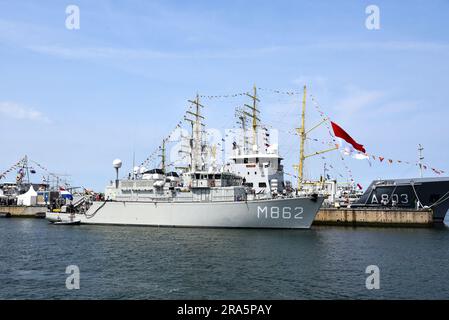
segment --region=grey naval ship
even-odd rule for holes
[[[355,202],[351,206],[354,208],[366,208],[389,209],[391,210],[403,208],[408,209],[431,209],[433,214],[433,220],[434,224],[443,224],[449,208],[449,177],[422,178],[404,179],[398,179],[376,180],[371,183],[363,195]]]
[[[102,224],[183,227],[254,228],[281,228],[304,229],[310,228],[324,200],[324,196],[314,193],[297,193],[284,179],[282,160],[276,145],[269,145],[261,137],[257,92],[255,87],[253,93],[246,93],[252,100],[252,105],[246,105],[240,114],[247,119],[242,123],[251,122],[252,142],[245,136],[242,143],[234,143],[232,156],[225,164],[218,166],[214,160],[215,154],[209,155],[212,160],[206,162],[208,148],[205,144],[202,110],[198,95],[191,103],[191,111],[187,111],[185,118],[191,125],[191,133],[188,138],[189,144],[188,154],[189,164],[179,171],[167,171],[165,163],[165,140],[163,140],[161,151],[161,166],[149,170],[144,167],[135,167],[126,179],[119,179],[119,170],[123,163],[117,159],[112,163],[116,170],[116,180],[106,187],[104,201],[93,201],[87,197],[75,200],[71,203],[56,210],[47,211],[46,217],[49,221],[58,224]]]

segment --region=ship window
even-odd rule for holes
[[[264,182],[260,182],[259,185],[259,187],[263,188],[267,187],[267,184]]]
[[[259,158],[256,158],[256,163],[259,163]]]
[[[200,179],[200,175],[199,174],[195,174],[195,177],[196,179]]]
[[[215,177],[215,179],[220,179],[220,175],[218,174],[216,174]]]
[[[244,163],[248,163],[248,158],[244,158]]]
[[[257,171],[255,171],[255,175],[257,175]]]
[[[246,183],[246,186],[252,188],[253,187],[253,183]]]

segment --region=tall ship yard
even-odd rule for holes
[[[292,175],[285,170],[278,142],[271,138],[267,129],[272,125],[260,110],[261,97],[255,85],[252,90],[240,94],[248,100],[243,106],[235,108],[236,133],[229,142],[232,150],[223,157],[225,139],[220,143],[211,143],[207,136],[204,111],[208,107],[204,101],[208,97],[199,95],[188,101],[189,106],[177,128],[183,123],[189,128],[180,135],[181,146],[178,152],[180,164],[167,157],[167,150],[171,136],[163,137],[161,145],[139,167],[133,163],[131,172],[121,173],[123,164],[120,159],[113,160],[115,179],[100,193],[81,187],[73,187],[60,175],[51,172],[42,165],[25,156],[0,175],[0,216],[5,217],[30,217],[45,218],[51,223],[57,225],[97,224],[106,225],[140,225],[162,227],[253,228],[308,229],[313,225],[356,226],[431,227],[442,226],[449,208],[449,177],[423,177],[423,169],[427,169],[420,145],[417,166],[421,177],[405,179],[375,179],[365,190],[352,179],[343,183],[326,174],[326,163],[324,172],[315,180],[305,177],[304,167],[316,157],[332,152],[362,160],[377,159],[341,127],[320,110],[321,121],[315,125],[308,125],[306,111],[309,112],[306,86],[295,96],[303,96],[298,101],[298,128],[286,128],[297,137],[296,160]],[[329,140],[323,149],[307,155],[305,145],[311,140],[311,133],[324,127],[328,128]],[[33,183],[34,177],[41,175],[43,180]],[[394,160],[377,157],[381,162]],[[441,176],[445,171],[432,169]],[[149,161],[156,159],[152,168]]]

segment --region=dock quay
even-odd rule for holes
[[[45,218],[45,214],[47,210],[47,206],[22,206],[12,205],[10,206],[0,206],[0,216],[3,217],[11,217],[32,218]]]
[[[318,213],[312,225],[352,226],[361,226],[404,227],[434,227],[433,214],[432,210],[426,209],[422,209],[418,210],[414,209],[400,209],[364,208],[321,208]]]

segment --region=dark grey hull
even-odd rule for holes
[[[352,207],[387,208],[397,208],[416,209],[419,201],[421,207],[429,207],[433,212],[433,219],[434,223],[443,223],[447,212],[449,209],[449,178],[417,178],[415,179],[405,179],[377,180],[373,181],[362,196]]]

